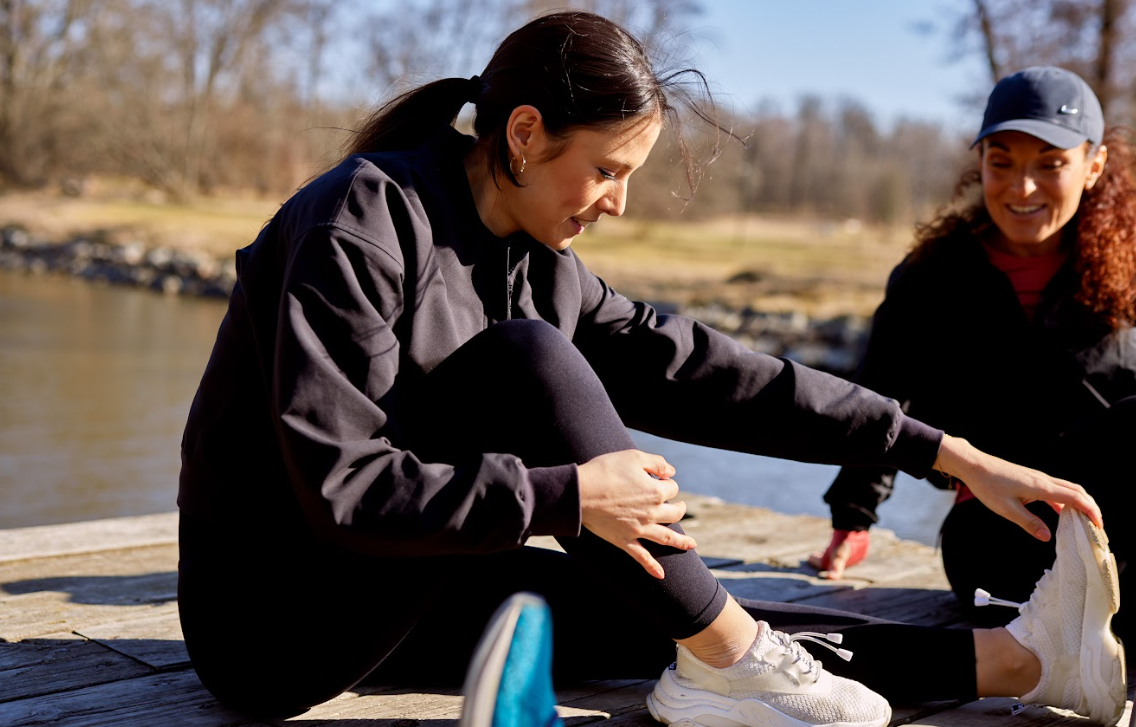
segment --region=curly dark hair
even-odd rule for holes
[[[1133,132],[1123,127],[1110,127],[1105,133],[1103,143],[1108,148],[1108,156],[1103,173],[1094,186],[1083,194],[1077,214],[1070,225],[1075,225],[1075,235],[1066,235],[1072,242],[1071,252],[1074,268],[1079,276],[1079,287],[1074,299],[1114,329],[1136,324],[1136,184],[1134,173],[1136,161],[1130,141]],[[958,235],[984,235],[993,224],[981,196],[974,198],[973,191],[981,185],[980,170],[972,167],[963,172],[955,186],[952,204],[930,221],[916,225],[915,243],[911,252],[911,259],[920,259],[940,243]]]

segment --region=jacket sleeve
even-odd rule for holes
[[[901,282],[906,266],[902,264],[891,273],[884,300],[874,314],[870,337],[855,380],[858,384],[896,400],[903,410],[907,410],[913,388],[910,348],[914,332],[921,330],[919,323],[908,314],[919,307],[904,294],[905,285]],[[885,466],[845,466],[841,469],[823,499],[831,508],[833,529],[848,530],[865,530],[878,521],[877,508],[893,493],[896,468]]]
[[[303,510],[316,531],[353,549],[372,554],[404,556],[488,552],[518,547],[532,534],[575,535],[581,526],[575,465],[528,469],[513,455],[488,453],[462,466],[425,462],[391,443],[398,423],[391,419],[398,393],[400,346],[390,324],[401,310],[403,273],[397,244],[381,246],[343,230],[320,227],[306,233],[292,249],[280,302],[272,392],[274,413],[285,463]],[[390,228],[389,236],[409,233]]]
[[[922,478],[934,463],[943,433],[905,416],[896,402],[839,378],[781,359],[753,352],[732,339],[688,317],[659,315],[649,305],[630,301],[613,291],[600,279],[582,270],[583,303],[576,342],[602,378],[621,416],[631,427],[687,442],[802,461],[836,464],[889,465]]]

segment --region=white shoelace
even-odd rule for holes
[[[793,658],[793,664],[802,664],[801,674],[812,674],[814,683],[820,676],[821,662],[815,662],[811,654],[801,646],[800,641],[810,641],[818,644],[830,650],[846,661],[851,660],[852,652],[846,649],[838,649],[828,642],[841,645],[844,635],[837,633],[802,632],[791,634],[771,630],[771,639],[786,649]]]
[[[1021,612],[1026,604],[1011,601],[994,597],[987,591],[981,588],[976,588],[974,598],[974,606],[981,607],[992,605],[1008,607],[1014,608]]]

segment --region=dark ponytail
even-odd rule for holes
[[[448,78],[432,82],[403,93],[385,104],[368,119],[349,148],[348,154],[415,148],[441,124],[453,124],[462,107],[469,101],[469,79]]]
[[[413,148],[431,136],[440,125],[453,124],[464,103],[475,102],[474,131],[489,150],[494,180],[500,175],[520,186],[511,169],[505,127],[514,108],[530,104],[541,112],[544,128],[551,138],[566,141],[572,131],[584,128],[603,131],[633,120],[654,117],[677,124],[681,120],[669,95],[721,133],[704,76],[694,68],[656,73],[642,44],[616,23],[591,13],[571,11],[542,15],[509,35],[499,46],[483,72],[472,79],[446,78],[406,92],[381,107],[369,118],[348,149],[349,154]],[[681,136],[677,135],[687,177],[693,192],[699,175]],[[693,79],[698,95],[708,99],[704,109],[683,82]],[[716,134],[712,158],[717,156],[720,134]]]

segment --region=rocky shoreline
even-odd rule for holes
[[[140,242],[114,243],[96,236],[79,236],[63,242],[54,242],[38,239],[22,227],[10,225],[0,229],[0,268],[35,275],[67,275],[92,281],[148,289],[168,295],[227,298],[236,280],[233,259],[221,260],[203,253],[166,247],[148,247]],[[752,350],[785,357],[811,367],[846,377],[853,373],[866,343],[870,320],[860,316],[849,315],[832,318],[811,318],[802,312],[772,312],[731,308],[720,304],[686,305],[651,301],[661,313],[678,313],[693,317],[734,338]]]

